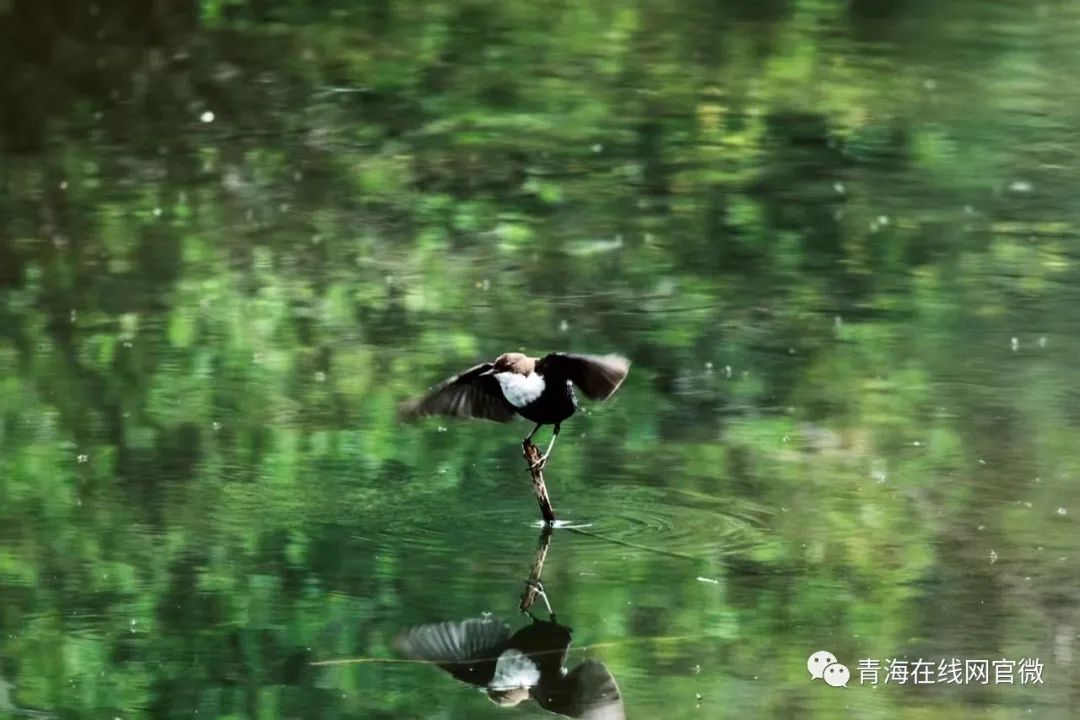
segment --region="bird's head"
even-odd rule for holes
[[[492,702],[501,707],[513,707],[528,699],[530,692],[528,688],[522,687],[517,687],[506,689],[498,689],[488,688],[487,695]]]
[[[534,371],[535,367],[535,360],[522,353],[505,353],[496,358],[491,369],[485,374],[497,374],[507,372],[523,375],[528,375]]]

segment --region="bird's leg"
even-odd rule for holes
[[[537,423],[530,433],[523,439],[523,444],[530,442],[532,438],[540,428],[542,424]]]
[[[530,467],[530,471],[534,469],[542,469],[551,453],[560,429],[560,424],[555,424],[552,438],[547,448],[541,457]]]
[[[541,427],[541,423],[536,423],[534,427],[523,440],[522,445],[526,458],[530,457],[528,449],[533,444],[532,439]],[[532,468],[531,467],[527,471],[531,472]]]

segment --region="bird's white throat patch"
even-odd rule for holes
[[[499,382],[504,396],[510,404],[517,408],[523,407],[533,402],[541,395],[545,388],[545,382],[542,376],[534,372],[524,375],[512,372],[501,372],[494,375]]]
[[[506,690],[516,688],[530,688],[538,684],[540,676],[539,669],[535,662],[519,650],[511,648],[501,653],[497,659],[494,675],[489,685],[494,690]]]

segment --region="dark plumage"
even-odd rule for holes
[[[564,667],[571,639],[571,629],[554,621],[535,620],[512,635],[504,623],[488,617],[417,626],[399,635],[395,641],[397,651],[408,658],[432,662],[459,681],[482,689],[493,702],[502,706],[512,706],[531,698],[547,711],[574,718],[589,720],[625,720],[623,702],[615,679],[603,663],[589,658],[569,671]]]
[[[629,361],[620,355],[599,356],[552,353],[540,358],[533,358],[520,353],[505,353],[492,362],[478,365],[437,385],[427,395],[403,404],[400,415],[408,419],[432,415],[487,419],[506,423],[519,415],[537,424],[525,439],[530,440],[542,424],[554,424],[554,433],[551,443],[539,462],[543,464],[550,453],[560,429],[561,422],[573,415],[577,407],[575,386],[591,399],[607,400],[620,386],[629,371]]]

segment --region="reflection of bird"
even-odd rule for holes
[[[596,356],[553,353],[540,358],[533,358],[520,353],[504,353],[492,363],[483,363],[445,381],[431,390],[427,395],[404,404],[401,409],[402,416],[408,418],[439,414],[460,417],[481,418],[505,423],[519,415],[537,424],[525,439],[529,441],[543,424],[554,424],[554,432],[551,442],[537,464],[542,466],[552,450],[562,422],[574,414],[577,404],[573,386],[577,386],[590,398],[603,400],[611,396],[619,387],[628,373],[629,361],[618,355]]]
[[[514,706],[530,697],[546,710],[560,715],[588,720],[624,720],[625,716],[620,692],[615,680],[604,664],[595,660],[586,660],[568,672],[564,666],[571,639],[571,629],[554,621],[535,620],[512,635],[505,624],[492,618],[475,618],[457,622],[446,622],[423,625],[409,629],[397,637],[395,644],[400,653],[409,658],[432,662],[460,681],[483,689],[491,700],[501,706]]]

